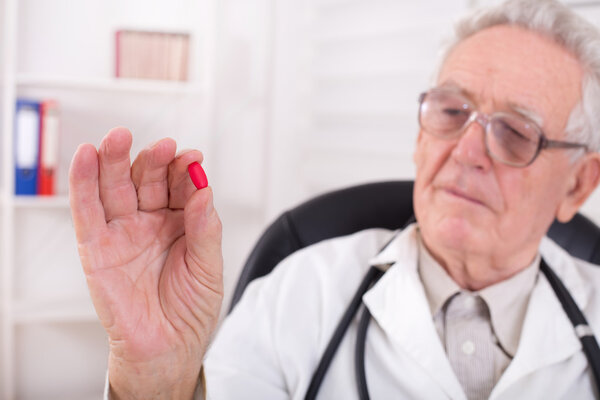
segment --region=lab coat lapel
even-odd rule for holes
[[[452,369],[436,330],[417,269],[418,248],[416,226],[413,225],[402,232],[373,262],[377,263],[396,262],[381,279],[363,298],[373,317],[390,339],[397,353],[405,353],[421,366],[426,374],[452,399],[467,399]],[[402,371],[397,371],[399,381],[402,381]]]
[[[567,316],[559,300],[544,275],[540,273],[531,295],[517,352],[513,360],[491,393],[490,399],[498,398],[505,389],[534,371],[565,360],[581,350],[581,345]],[[548,243],[550,239],[545,239],[540,252],[551,268],[555,271],[574,298],[580,308],[584,310],[589,298],[589,287],[577,272],[577,268],[563,250],[555,248],[555,243]]]

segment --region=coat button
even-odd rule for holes
[[[469,340],[466,340],[462,345],[462,350],[464,354],[468,355],[472,355],[475,351],[475,346],[473,342]]]

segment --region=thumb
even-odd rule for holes
[[[222,295],[223,291],[223,279],[222,268],[223,264],[222,251],[222,227],[220,219],[213,205],[213,194],[211,186],[194,192],[186,204],[184,211],[184,221],[187,252],[186,250],[185,260],[188,267],[193,276],[202,284],[208,288]]]

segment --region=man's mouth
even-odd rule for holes
[[[445,187],[441,189],[447,194],[454,197],[473,203],[478,205],[485,206],[485,203],[480,200],[477,198],[459,189],[451,187]]]

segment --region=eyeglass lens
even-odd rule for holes
[[[526,165],[531,162],[537,153],[541,136],[534,125],[527,121],[511,115],[498,113],[492,116],[486,130],[486,145],[489,152],[495,159],[513,165]],[[421,127],[429,133],[442,138],[453,138],[459,135],[465,129],[474,110],[467,100],[459,94],[442,90],[432,90],[425,95],[422,101],[419,116]]]

